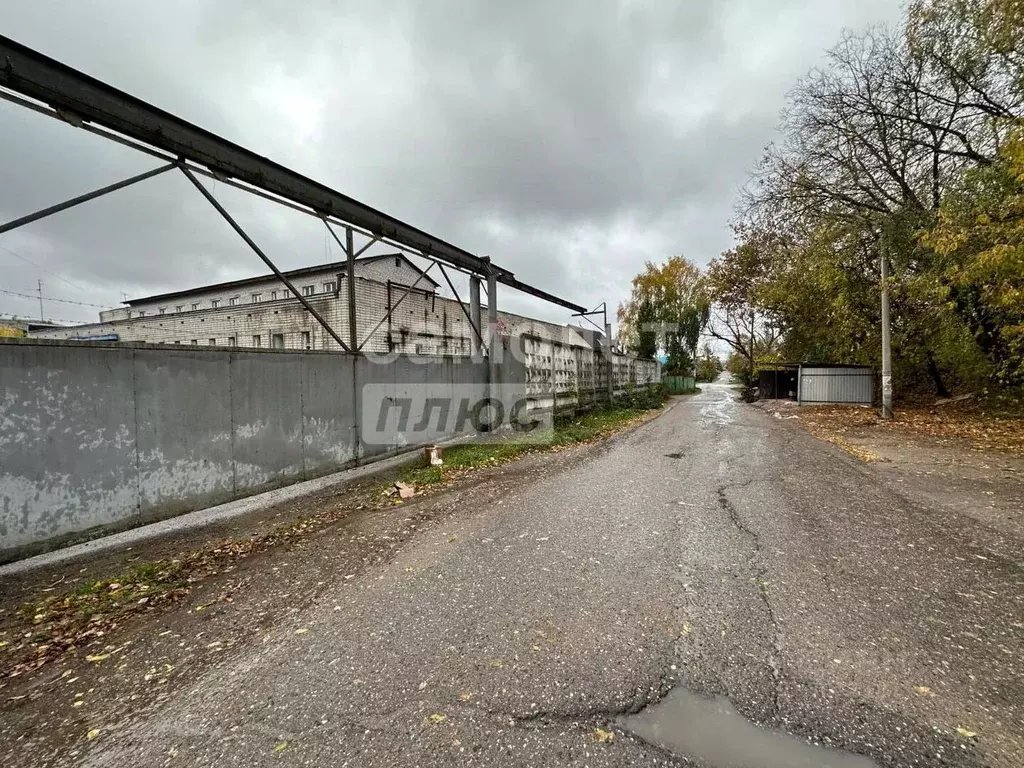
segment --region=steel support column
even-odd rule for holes
[[[475,360],[479,360],[482,358],[484,342],[481,330],[481,282],[478,276],[471,275],[469,279],[470,305],[470,322],[477,331],[476,336],[471,339],[471,357]]]
[[[184,174],[239,235],[281,281],[334,340],[347,352],[352,351],[320,314],[316,311],[288,278],[284,275],[209,191],[186,166],[181,166],[181,170]]]
[[[358,342],[357,314],[355,280],[355,254],[352,228],[346,227],[345,249],[347,264],[347,276],[346,280],[348,313],[349,344],[354,353],[352,360],[352,408],[354,424],[352,437],[354,458],[358,464],[362,451],[361,423],[363,408],[360,378],[360,366],[365,358],[361,357],[360,346]]]
[[[607,393],[610,406],[614,401],[615,382],[614,379],[614,353],[612,343],[611,324],[606,322],[605,327],[605,341],[604,345],[606,354],[607,374]]]
[[[487,397],[494,398],[499,383],[499,370],[498,366],[503,353],[502,345],[498,329],[497,298],[497,277],[495,271],[490,268],[489,258],[486,258],[488,267],[487,276],[488,342],[488,386]],[[500,425],[494,423],[494,413],[492,409],[489,425],[492,431]]]
[[[346,228],[345,250],[347,258],[347,278],[346,285],[347,289],[349,344],[352,350],[357,353],[359,352],[358,336],[355,279],[355,254],[353,242],[353,233],[351,228]]]

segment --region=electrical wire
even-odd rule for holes
[[[36,268],[62,281],[73,288],[84,291],[85,289],[75,284],[58,274],[51,271],[1,244],[0,249],[18,258]]]
[[[90,303],[64,299],[50,297],[43,295],[43,300],[47,302],[58,302],[68,304],[105,309],[112,308],[108,305],[101,305]],[[40,297],[38,293],[33,294],[29,293],[23,293],[4,289],[0,289],[0,293],[38,300]]]
[[[100,325],[101,323],[95,322],[91,323],[80,320],[73,320],[62,318],[47,318],[41,321],[37,319],[20,314],[10,313],[0,313],[0,320],[10,320],[29,323],[43,322],[50,323],[63,323],[74,326],[79,325]]]

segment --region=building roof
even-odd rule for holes
[[[130,299],[122,303],[132,306],[139,304],[188,296],[201,291],[217,291],[257,284],[276,277],[272,272],[262,275],[219,283],[200,286],[183,290]],[[283,271],[283,275],[289,278],[298,278],[326,271],[345,272],[347,268],[347,261],[335,262]],[[370,256],[364,256],[357,259],[357,263],[366,263],[399,257],[403,260],[436,288],[440,285],[402,253],[390,253]]]

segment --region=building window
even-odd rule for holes
[[[208,344],[211,345],[216,345],[216,338],[211,338],[208,340]]]
[[[399,256],[395,256],[395,266],[400,268],[401,264],[401,257]]]
[[[311,285],[307,285],[303,287],[303,294],[306,296],[310,296],[315,294],[315,286]]]
[[[261,346],[261,335],[253,335],[252,340],[252,346],[257,347]]]
[[[198,339],[192,339],[191,342],[192,345],[198,345]]]
[[[278,298],[278,292],[278,290],[271,291],[271,300],[277,300]]]
[[[200,303],[192,303],[191,308],[192,306],[192,310],[196,310],[200,309]]]
[[[229,298],[229,306],[236,306],[237,304],[238,297],[233,297]]]
[[[262,293],[252,293],[251,296],[251,303],[255,304],[261,302],[262,297]]]
[[[184,309],[184,305],[177,305],[175,309],[176,313],[181,313]]]
[[[138,314],[138,317],[145,317],[146,312],[144,311],[146,310],[140,310]]]
[[[211,301],[211,305],[214,309],[219,307],[220,300],[218,299],[212,299]]]
[[[159,309],[159,313],[160,315],[164,315],[166,312],[166,307],[162,307],[160,308]]]
[[[304,349],[311,349],[311,335],[309,331],[302,331],[301,334],[301,342]]]
[[[174,340],[174,344],[179,345],[181,344],[181,342],[180,340],[176,340],[175,342]]]
[[[335,282],[331,281],[323,283],[323,288],[325,293],[334,293],[336,286]]]
[[[231,336],[229,337],[228,338],[228,346],[232,347],[236,346],[236,338],[235,336]]]
[[[277,349],[285,349],[284,334],[271,334],[271,344],[272,348]]]

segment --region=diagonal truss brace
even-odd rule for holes
[[[357,350],[361,350],[372,337],[375,332],[387,321],[402,302],[416,287],[415,285],[409,285],[392,307],[389,308],[385,314],[369,333],[364,337],[363,341],[359,343]],[[438,262],[432,261],[425,271],[424,269],[423,276],[427,275]],[[415,282],[419,282],[418,278]]]
[[[467,319],[472,330],[478,341],[480,347],[482,348],[486,346],[480,330],[474,322],[472,317],[469,311],[466,307],[443,265],[439,264],[440,270],[459,305]]]
[[[4,233],[63,211],[113,192],[154,177],[177,167],[177,163],[169,163],[162,166],[70,199],[0,225],[0,234]]]
[[[310,313],[324,329],[341,347],[346,352],[353,352],[349,345],[345,343],[326,320],[318,313],[296,287],[277,267],[202,183],[198,179],[188,167],[180,165],[182,172],[249,246]]]

